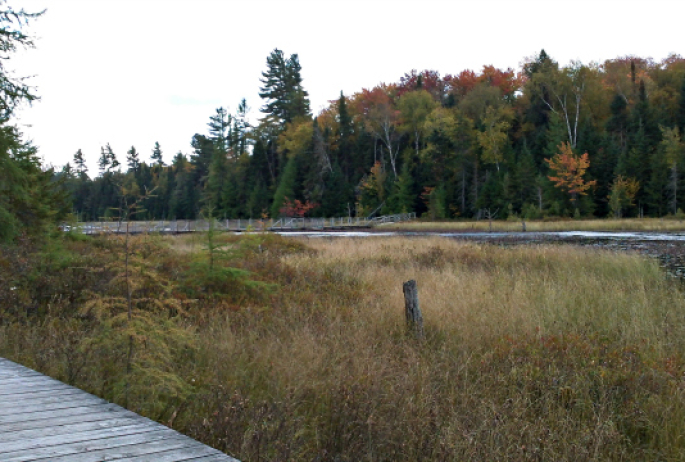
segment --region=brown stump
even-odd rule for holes
[[[411,280],[403,283],[403,289],[405,301],[405,312],[408,331],[413,332],[417,339],[422,339],[424,335],[423,328],[423,320],[419,304],[417,284],[415,280]]]

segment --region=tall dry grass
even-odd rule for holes
[[[630,219],[606,219],[558,220],[526,220],[526,231],[531,232],[595,231],[618,232],[680,232],[685,231],[685,220],[672,218],[647,218],[639,219],[634,218]],[[489,231],[489,223],[486,219],[478,221],[443,221],[439,222],[423,221],[382,225],[377,229],[388,230],[453,232],[478,232]],[[520,232],[522,228],[521,221],[501,220],[494,220],[492,224],[492,232]]]
[[[222,241],[237,257],[230,263],[277,288],[259,297],[208,299],[191,305],[185,327],[195,333],[194,347],[178,357],[175,374],[192,384],[194,393],[161,420],[244,461],[291,460],[347,461],[482,460],[683,460],[685,441],[685,302],[678,283],[665,277],[654,261],[632,255],[560,246],[501,247],[436,238],[313,239],[296,241],[274,236],[222,237]],[[70,320],[71,332],[54,322],[0,327],[0,354],[14,355],[64,378],[65,352],[78,350],[78,340],[69,351],[58,343],[88,335]],[[161,239],[159,252],[151,252],[149,258],[172,279],[183,275],[181,262],[202,251],[196,237]],[[417,279],[427,336],[419,342],[404,330],[402,283],[409,279]],[[102,361],[90,356],[73,382],[84,387],[97,380]]]
[[[192,428],[196,435],[206,431],[210,442],[224,441],[227,449],[240,447],[249,460],[598,460],[663,457],[679,457],[682,453],[682,363],[685,303],[678,288],[664,277],[654,262],[627,255],[560,247],[533,247],[503,248],[434,238],[308,240],[307,245],[316,251],[280,257],[293,276],[282,300],[257,322],[235,327],[229,318],[204,337],[206,351],[218,351],[211,366],[226,393],[226,405],[204,429]],[[418,281],[427,339],[418,343],[405,334],[401,282],[412,278]]]

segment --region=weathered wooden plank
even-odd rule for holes
[[[59,457],[50,457],[49,462],[98,462],[116,460],[119,462],[128,462],[132,460],[151,462],[157,462],[159,454],[166,455],[173,454],[173,451],[186,449],[193,450],[197,449],[197,443],[189,439],[183,439],[179,438],[174,440],[152,441],[136,445],[128,445],[103,449],[97,449],[82,453],[66,455]],[[9,460],[5,462],[31,462],[38,459],[19,459],[17,460]],[[235,461],[228,456],[224,456],[223,462]]]
[[[0,370],[0,379],[16,377],[39,376],[43,376],[40,373],[29,369],[12,369],[8,367],[2,367],[2,364],[0,364],[1,369]]]
[[[63,390],[71,388],[68,385],[57,382],[47,382],[43,384],[28,385],[26,386],[14,386],[10,387],[0,386],[0,396],[5,395],[10,395],[26,393],[33,393],[38,391],[49,390]]]
[[[125,426],[102,429],[98,429],[72,433],[53,436],[38,437],[30,440],[17,440],[0,444],[0,461],[3,457],[3,454],[15,452],[19,451],[34,452],[39,449],[85,442],[94,442],[98,440],[115,437],[119,438],[124,436],[144,434],[153,431],[159,431],[158,427],[145,422],[140,422]]]
[[[99,413],[110,413],[113,418],[119,411],[120,407],[111,403],[110,405],[101,405],[77,407],[52,411],[30,413],[23,416],[21,414],[17,415],[15,414],[7,416],[0,414],[0,426],[7,424],[49,419],[57,417],[63,417],[70,416],[75,417],[96,412]]]
[[[100,462],[106,460],[118,460],[122,462],[140,462],[144,461],[175,462],[189,461],[202,462],[237,461],[232,458],[159,424],[92,395],[45,376],[0,357],[0,462],[54,461],[59,462]]]
[[[2,414],[6,416],[16,414],[31,414],[37,412],[41,412],[78,407],[110,404],[108,402],[92,395],[84,394],[78,394],[76,395],[68,395],[63,399],[50,403],[37,403],[30,400],[24,400],[14,405],[7,405],[2,407]]]
[[[32,400],[35,402],[44,402],[41,400],[59,399],[69,395],[82,393],[81,390],[74,388],[64,388],[66,389],[54,390],[46,390],[20,395],[4,395],[0,396],[0,407],[6,403],[20,402],[24,400]]]
[[[112,428],[127,426],[137,422],[137,419],[130,417],[123,417],[115,419],[107,418],[104,420],[100,420],[81,422],[74,422],[70,420],[63,424],[52,425],[42,428],[33,428],[21,430],[0,432],[0,446],[6,442],[21,440],[30,440],[43,437],[76,433],[84,431]]]
[[[16,383],[0,384],[0,395],[16,394],[28,392],[34,392],[47,389],[58,390],[67,389],[71,387],[63,383],[54,381],[46,381],[44,382],[32,382],[24,384],[22,383]]]
[[[227,456],[212,448],[205,446],[201,448],[189,447],[183,447],[160,452],[154,454],[154,462],[226,462],[233,459],[226,459]],[[140,455],[117,460],[123,462],[150,462],[150,455]]]
[[[6,424],[0,424],[0,435],[6,432],[36,429],[48,429],[52,427],[74,423],[75,421],[83,423],[122,419],[132,417],[125,413],[121,413],[114,416],[107,413],[93,413],[89,414],[83,414],[76,417],[69,415],[51,418],[10,423]]]
[[[48,383],[62,384],[64,383],[47,377],[43,375],[30,375],[32,376],[14,377],[10,377],[0,380],[0,384],[4,387],[10,387],[13,385],[19,385],[28,386],[37,384]]]
[[[85,442],[79,442],[33,449],[29,451],[22,450],[3,453],[1,454],[3,462],[22,462],[43,459],[53,460],[59,457],[66,456],[70,456],[70,460],[79,460],[77,456],[78,454],[101,450],[113,450],[115,456],[120,453],[119,458],[127,456],[127,447],[131,447],[135,445],[142,445],[157,442],[157,450],[161,449],[165,446],[159,443],[169,439],[172,443],[175,439],[179,439],[178,435],[170,435],[167,431],[155,429],[149,432],[118,437],[108,438]],[[106,453],[109,459],[115,459],[110,454]]]

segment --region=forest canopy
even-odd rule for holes
[[[156,191],[146,199],[144,219],[194,219],[207,209],[218,218],[254,218],[301,214],[312,216],[367,216],[372,213],[414,212],[435,219],[480,217],[498,211],[498,217],[591,216],[661,216],[679,213],[684,204],[681,166],[685,152],[681,134],[685,126],[685,59],[675,54],[659,62],[634,55],[588,64],[574,62],[562,66],[543,50],[526,61],[519,70],[484,67],[443,76],[435,70],[410,71],[393,83],[384,83],[333,99],[319,114],[312,114],[298,56],[275,48],[267,58],[261,77],[261,117],[257,123],[249,123],[247,101],[241,100],[233,112],[221,106],[209,119],[207,131],[192,136],[191,153],[164,159],[161,145],[151,146],[149,163],[134,146],[126,154],[113,152],[109,145],[101,147],[99,170],[90,177],[80,149],[57,176],[63,178],[73,199],[73,208],[80,220],[98,220],[112,215],[124,191]]]

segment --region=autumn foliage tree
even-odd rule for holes
[[[293,217],[300,218],[304,217],[307,213],[319,206],[318,205],[307,200],[303,202],[296,199],[292,201],[286,197],[283,206],[280,210],[281,216],[288,217]]]
[[[579,156],[574,153],[570,143],[564,141],[559,147],[559,153],[549,159],[545,159],[551,169],[556,175],[547,177],[553,182],[557,188],[559,188],[571,195],[571,199],[577,208],[578,195],[586,195],[589,188],[597,183],[595,180],[591,181],[587,181],[583,178],[590,164],[589,157],[587,152]]]

